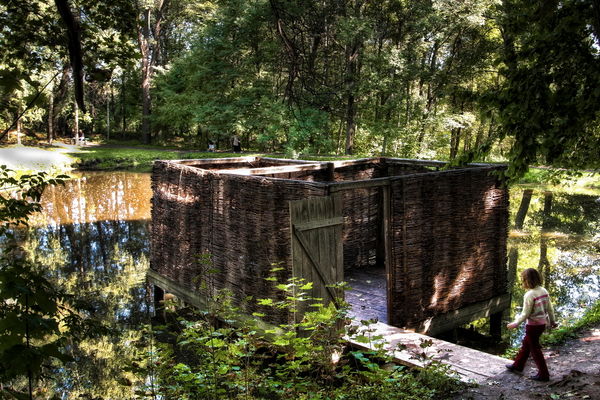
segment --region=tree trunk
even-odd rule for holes
[[[121,102],[122,122],[122,133],[123,137],[125,136],[126,128],[126,123],[125,102],[125,73],[123,72],[121,84]]]
[[[47,136],[47,140],[50,146],[51,145],[52,145],[54,137],[54,113],[53,115],[54,107],[54,95],[53,86],[49,91],[49,103],[48,107]]]
[[[347,48],[346,52],[347,74],[345,80],[347,94],[346,111],[345,115],[346,123],[346,131],[345,154],[349,155],[353,154],[354,137],[356,132],[356,99],[355,95],[358,79],[359,67],[358,67],[360,48],[361,44],[356,38],[352,45]]]
[[[544,194],[544,205],[540,238],[540,257],[538,265],[538,269],[545,283],[547,279],[549,272],[550,263],[547,256],[547,236],[546,234],[549,230],[549,221],[551,213],[552,204],[553,198],[553,193],[547,190]]]
[[[75,102],[74,105],[74,140],[76,145],[80,144],[79,143],[79,108],[77,102]]]
[[[144,144],[150,144],[151,140],[150,114],[151,112],[151,97],[150,88],[151,80],[150,39],[150,31],[149,27],[150,21],[150,9],[145,9],[142,21],[142,28],[138,30],[138,38],[141,55],[141,67],[142,79],[141,83],[142,95],[142,122],[141,126],[142,134],[142,140]]]
[[[110,138],[110,99],[111,101],[110,97],[107,98],[106,117],[107,128],[106,133],[106,139],[109,140]]]
[[[16,131],[17,139],[17,144],[20,145],[22,144],[21,141],[22,121],[21,118],[19,118],[21,111],[20,106],[17,113]]]
[[[460,143],[460,138],[462,130],[462,128],[453,128],[451,131],[451,138],[450,159],[453,160],[457,156]]]
[[[515,221],[514,225],[515,229],[522,230],[525,217],[526,217],[532,196],[533,190],[531,189],[525,189],[523,192],[522,199],[519,208],[515,217]]]
[[[356,129],[355,118],[356,113],[355,104],[355,99],[353,94],[349,94],[347,99],[346,116],[346,130],[345,153],[347,155],[353,155],[353,147],[354,137]]]
[[[152,24],[151,20],[152,10],[149,6],[142,11],[141,22],[138,26],[138,40],[141,56],[141,66],[142,78],[141,82],[142,96],[142,139],[145,144],[149,144],[152,139],[152,134],[150,120],[152,106],[151,97],[151,85],[154,68],[162,63],[161,40],[161,33],[163,19],[170,0],[157,0],[154,6],[155,18]]]
[[[61,79],[56,90],[56,92],[52,91],[52,100],[53,98],[52,107],[52,124],[53,122],[52,131],[55,139],[57,137],[59,132],[59,128],[60,114],[63,108],[66,103],[69,78],[70,71],[71,69],[68,63],[64,65],[62,72]]]

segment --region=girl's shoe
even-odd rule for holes
[[[542,377],[538,375],[531,376],[531,380],[543,382],[547,382],[549,381],[549,377]]]
[[[522,372],[523,371],[518,369],[512,364],[506,364],[505,366],[507,370],[514,373],[521,374]]]

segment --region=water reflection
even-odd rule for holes
[[[576,194],[533,190],[529,207],[522,206],[527,200],[527,190],[515,188],[511,191],[511,221],[525,209],[523,230],[513,230],[509,239],[509,271],[513,279],[525,268],[537,268],[541,271],[545,281],[545,285],[553,298],[560,322],[566,323],[580,318],[588,307],[600,298],[600,204],[598,195]],[[523,290],[517,282],[513,289],[513,314],[518,311],[522,301]],[[517,333],[511,339],[514,345],[520,339],[521,335]]]
[[[32,257],[44,266],[50,275],[63,286],[86,302],[88,314],[101,317],[106,325],[114,330],[113,334],[69,345],[69,350],[77,361],[58,371],[55,387],[47,389],[63,398],[135,399],[134,389],[144,386],[144,376],[126,369],[141,352],[131,345],[141,338],[140,324],[147,320],[149,307],[144,279],[148,264],[151,185],[149,174],[113,172],[109,173],[88,173],[67,182],[66,186],[47,189],[42,200],[44,212],[33,218],[27,242]],[[542,269],[562,319],[580,316],[588,305],[600,298],[600,204],[596,196],[561,193],[548,193],[533,189],[524,215],[522,229],[512,231],[509,241],[509,265],[513,277],[524,268],[533,267]],[[511,220],[514,221],[523,199],[524,189],[514,188],[511,192]],[[513,310],[520,306],[523,290],[515,286]]]
[[[148,267],[148,233],[151,191],[149,174],[132,173],[93,173],[71,179],[63,186],[49,188],[42,197],[43,212],[31,219],[26,245],[33,259],[43,266],[56,281],[85,304],[86,313],[102,320],[111,333],[100,337],[70,344],[68,350],[76,361],[57,371],[54,387],[45,389],[64,398],[118,399],[135,397],[134,388],[143,386],[143,377],[125,369],[141,353],[130,344],[141,339],[140,326],[149,319],[145,274]]]

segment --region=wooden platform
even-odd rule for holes
[[[366,344],[361,341],[350,338],[346,338],[353,346],[367,350],[371,350],[381,346],[391,354],[397,363],[411,367],[423,368],[428,359],[439,361],[449,366],[450,370],[455,372],[460,380],[466,382],[474,382],[479,384],[499,374],[507,373],[505,365],[512,361],[500,357],[417,333],[395,327],[379,322],[363,328],[364,336],[375,338],[371,343]],[[422,348],[421,343],[431,342],[430,346]],[[427,356],[425,358],[417,356],[423,353]]]

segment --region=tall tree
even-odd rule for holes
[[[151,92],[151,85],[153,76],[157,66],[162,65],[163,59],[162,45],[164,42],[162,39],[162,26],[168,9],[171,2],[170,0],[161,0],[149,1],[139,0],[138,5],[139,21],[137,31],[138,41],[141,58],[141,79],[142,101],[142,134],[143,142],[147,144],[151,142],[152,135],[150,121],[152,105]]]
[[[500,58],[504,65],[502,72],[505,82],[498,98],[502,137],[511,137],[514,141],[509,155],[511,164],[508,173],[517,176],[523,174],[529,164],[548,163],[559,166],[579,168],[600,167],[598,149],[600,145],[599,113],[600,107],[600,54],[598,50],[600,43],[598,14],[600,3],[594,0],[538,1],[504,0],[501,9],[501,25],[504,48]]]

